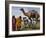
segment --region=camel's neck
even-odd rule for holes
[[[23,10],[22,11],[25,15],[25,11]]]
[[[25,13],[24,9],[21,9],[21,10],[23,13],[24,15]]]

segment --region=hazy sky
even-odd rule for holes
[[[21,16],[23,14],[21,10],[19,9],[23,8],[25,11],[26,12],[30,11],[31,10],[36,10],[39,14],[40,12],[40,8],[30,7],[14,7],[13,5],[12,10],[12,15],[17,16]]]

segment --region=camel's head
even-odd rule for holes
[[[24,14],[25,12],[23,8],[20,9]]]
[[[19,10],[23,11],[25,9],[22,8]]]

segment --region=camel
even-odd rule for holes
[[[33,13],[30,11],[29,11],[26,13],[23,8],[19,9],[22,11],[24,15],[28,17],[30,20],[31,22],[31,18],[36,18],[36,22],[40,16],[37,12],[37,11]],[[33,9],[32,11],[34,11]]]
[[[20,15],[17,19],[16,17],[16,30],[18,30],[19,31],[21,27],[21,21],[22,23],[21,17]]]

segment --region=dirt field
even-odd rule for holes
[[[26,27],[25,27],[19,31],[28,30],[39,30],[40,28],[40,22],[38,20],[37,24],[31,24],[29,27],[29,25]]]

